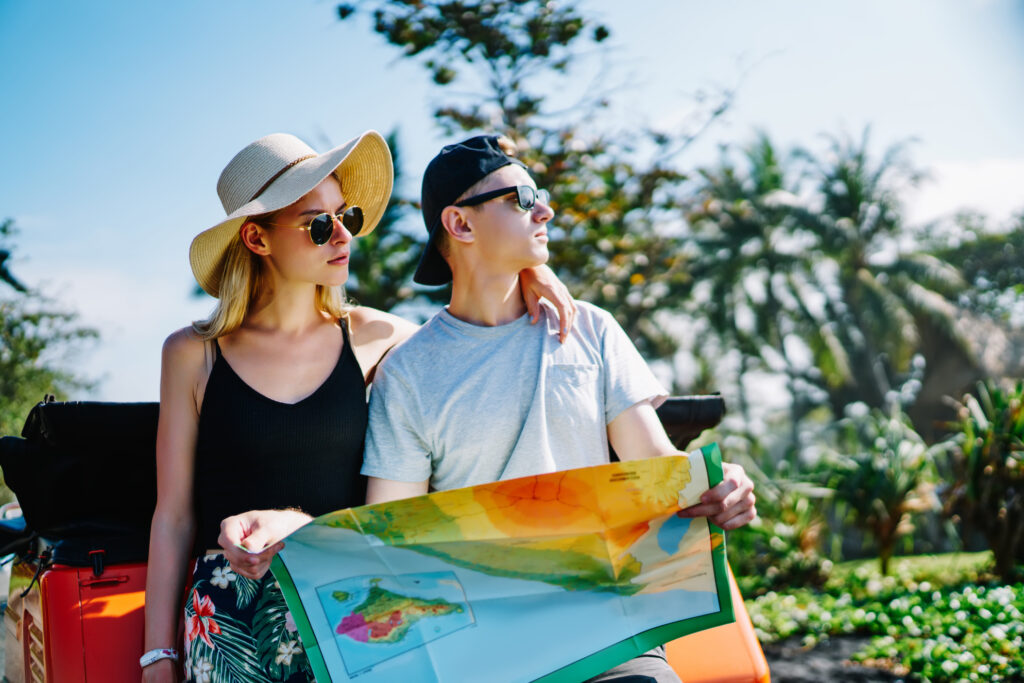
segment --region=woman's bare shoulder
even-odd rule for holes
[[[386,343],[388,347],[392,346],[403,341],[413,334],[420,326],[396,315],[364,306],[358,306],[349,313],[351,331],[354,345]]]
[[[163,355],[165,362],[169,362],[177,367],[182,369],[204,367],[206,350],[205,343],[190,325],[177,330],[169,335],[163,343]]]

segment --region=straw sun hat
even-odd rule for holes
[[[339,179],[346,205],[362,207],[364,218],[363,228],[357,236],[369,234],[376,226],[384,212],[392,190],[393,168],[389,149],[381,135],[375,131],[367,132],[323,154],[319,154],[298,138],[288,134],[271,134],[248,145],[231,160],[222,172],[217,184],[217,191],[227,215],[221,222],[199,234],[192,242],[189,257],[194,276],[202,288],[213,297],[218,297],[222,261],[228,246],[248,217],[275,211],[290,205],[309,192],[332,173]]]

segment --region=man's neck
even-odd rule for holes
[[[453,316],[465,322],[482,326],[498,326],[514,321],[527,312],[520,288],[518,274],[507,275],[477,272],[457,272],[453,278],[452,298],[447,310]]]

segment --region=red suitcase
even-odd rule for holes
[[[92,568],[52,565],[33,581],[38,564],[31,561],[17,563],[12,569],[11,588],[5,616],[5,676],[10,683],[32,683],[46,681],[50,683],[107,683],[139,680],[141,673],[138,662],[143,650],[146,564],[136,563],[106,566],[98,576]]]
[[[18,559],[12,570],[5,620],[5,674],[10,683],[45,681],[52,683],[103,683],[138,682],[142,674],[138,663],[143,649],[145,583],[149,528],[155,502],[155,437],[158,414],[157,404],[40,403],[29,413],[21,437],[0,437],[0,466],[7,484],[16,493],[24,517],[0,522],[0,555],[14,553]]]

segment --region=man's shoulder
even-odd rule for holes
[[[618,325],[613,315],[606,310],[589,302],[576,300],[577,311],[573,331],[583,339],[598,339],[604,336],[605,331],[610,327]],[[551,321],[550,325],[554,329],[558,329],[558,315],[553,306],[542,300],[546,316]]]
[[[439,319],[439,313],[426,322],[406,339],[392,349],[382,361],[378,371],[382,371],[393,375],[397,373],[405,374],[414,370],[432,367],[432,363],[424,362],[436,357],[439,352],[437,342]]]
[[[576,300],[577,310],[577,315],[589,319],[593,319],[600,320],[604,322],[613,319],[612,314],[606,310],[589,302],[580,300]]]

